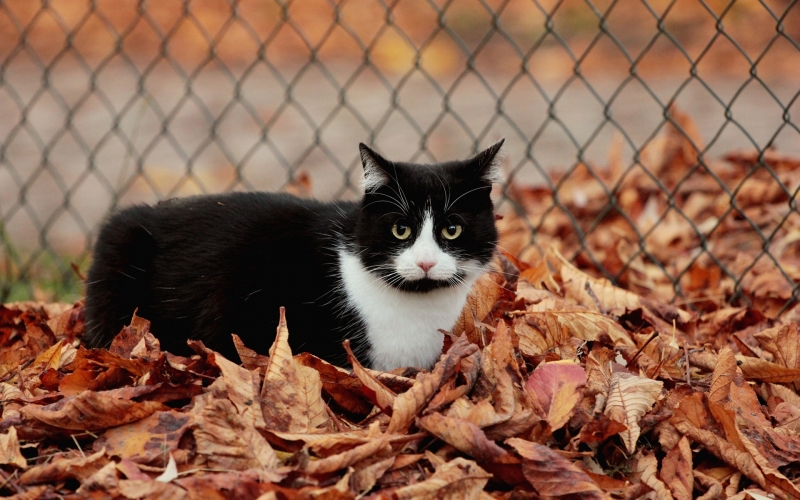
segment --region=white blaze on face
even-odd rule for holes
[[[395,271],[406,280],[413,281],[426,278],[437,280],[446,280],[454,276],[457,271],[457,263],[455,258],[443,251],[437,242],[434,232],[435,228],[431,213],[427,212],[418,235],[412,246],[403,250],[394,260]]]

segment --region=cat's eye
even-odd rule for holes
[[[396,238],[400,240],[404,240],[408,238],[411,234],[411,228],[405,224],[397,223],[392,226],[392,233]]]
[[[445,239],[452,240],[456,239],[460,235],[462,231],[462,225],[452,224],[451,225],[445,226],[442,230],[442,235]]]

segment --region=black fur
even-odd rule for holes
[[[323,202],[301,199],[287,194],[237,193],[193,197],[127,208],[110,217],[100,232],[87,280],[86,313],[88,346],[106,346],[128,321],[138,306],[138,314],[152,322],[152,329],[166,351],[187,354],[186,339],[200,339],[230,359],[238,360],[229,335],[236,332],[248,347],[266,354],[275,337],[279,307],[285,305],[293,352],[307,351],[337,364],[345,361],[341,341],[349,337],[357,349],[367,340],[357,334],[364,328],[357,314],[346,306],[344,294],[340,287],[337,249],[344,247],[359,256],[366,267],[382,265],[403,246],[412,244],[426,208],[431,208],[437,229],[454,222],[463,225],[463,234],[452,242],[440,237],[439,244],[451,254],[469,256],[486,264],[491,258],[497,238],[490,196],[491,182],[486,179],[502,141],[472,159],[429,166],[389,162],[362,145],[362,157],[380,166],[388,181],[358,202]],[[449,284],[427,280],[397,283],[383,271],[379,272],[389,284],[415,294]],[[415,231],[409,239],[401,242],[392,236],[391,227],[401,219]],[[445,212],[445,201],[453,204]]]

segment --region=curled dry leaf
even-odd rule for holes
[[[629,453],[633,453],[640,434],[639,421],[650,409],[660,394],[663,386],[662,382],[622,372],[616,372],[611,375],[609,392],[604,413],[612,419],[624,424],[628,428],[620,434]]]
[[[710,452],[761,486],[766,487],[766,480],[761,470],[748,452],[744,451],[725,439],[710,431],[694,425],[698,420],[694,417],[699,413],[697,409],[698,403],[698,398],[686,398],[679,404],[671,421],[677,430],[694,441],[701,444]]]
[[[713,500],[723,497],[723,489],[721,483],[717,480],[699,471],[694,470],[692,473],[695,480],[706,492],[706,493],[698,498],[698,500]],[[732,495],[724,495],[728,497]]]
[[[542,416],[548,423],[553,431],[558,430],[566,424],[583,398],[583,391],[587,381],[586,372],[580,365],[570,361],[557,361],[539,365],[533,372],[525,384],[525,390],[538,404],[546,412]]]
[[[391,419],[386,432],[390,434],[406,430],[416,416],[444,383],[448,379],[454,374],[456,365],[459,361],[477,351],[477,346],[468,342],[466,336],[462,335],[454,343],[445,355],[439,360],[431,373],[420,373],[412,387],[407,391],[397,396],[393,402]]]
[[[61,481],[68,479],[75,479],[82,481],[88,478],[112,461],[105,456],[106,450],[102,449],[101,450],[88,456],[73,456],[68,458],[63,456],[56,456],[53,461],[45,464],[33,466],[22,474],[20,478],[20,482],[25,485]]]
[[[473,423],[461,419],[443,416],[437,412],[418,419],[419,426],[455,448],[475,458],[481,462],[498,462],[507,461],[508,453],[493,441],[488,439],[483,431]]]
[[[530,312],[526,314],[528,321],[534,325],[545,334],[548,346],[553,346],[561,344],[571,337],[589,341],[595,341],[602,335],[606,334],[618,345],[625,345],[635,349],[636,345],[629,335],[619,324],[603,314],[593,311],[550,310],[542,312]]]
[[[261,409],[268,429],[292,432],[313,432],[328,425],[329,419],[325,403],[322,399],[322,386],[319,373],[314,369],[301,365],[294,360],[288,342],[289,335],[285,315],[285,310],[281,308],[280,319],[275,340],[270,350],[270,360],[267,366],[260,394]]]
[[[783,383],[791,383],[800,379],[800,368],[790,368],[758,358],[737,355],[736,358],[740,368],[746,379],[751,380],[757,380],[762,382]]]
[[[712,374],[711,385],[708,396],[709,400],[715,403],[724,404],[729,396],[731,383],[736,373],[737,364],[735,356],[731,348],[725,347],[720,352],[718,356],[717,363]]]
[[[213,391],[217,390],[222,391],[235,407],[238,413],[248,424],[258,428],[264,428],[265,424],[261,405],[257,404],[259,400],[259,391],[261,380],[256,370],[250,371],[231,362],[218,353],[211,351],[210,361],[220,369],[220,377],[208,388]]]
[[[170,453],[179,457],[182,464],[186,460],[177,450],[183,435],[188,431],[194,420],[191,414],[171,410],[156,412],[145,418],[127,425],[115,427],[108,430],[94,442],[94,450],[99,450],[105,448],[110,455],[117,456],[142,464],[164,466],[165,454]]]
[[[688,439],[684,435],[677,444],[677,445],[668,451],[666,457],[662,460],[661,477],[671,491],[673,497],[677,500],[691,500],[694,487],[693,466],[692,453]]]
[[[666,500],[671,500],[674,498],[669,488],[665,485],[663,481],[658,478],[658,462],[654,454],[642,454],[640,453],[634,462],[633,470],[639,477],[640,481],[648,486],[655,492],[656,498]]]
[[[267,441],[245,417],[239,415],[234,406],[229,400],[214,398],[210,393],[204,396],[196,398],[193,413],[192,429],[196,444],[196,453],[202,456],[209,467],[233,470],[262,469],[272,469],[280,465],[277,455]]]
[[[391,492],[391,497],[400,500],[417,500],[452,499],[478,500],[491,475],[478,466],[475,462],[461,458],[457,458],[439,466],[431,477],[421,482],[396,489]]]
[[[573,463],[548,447],[532,442],[517,438],[510,438],[505,442],[516,450],[523,459],[522,469],[524,476],[540,495],[547,497],[573,496],[588,499],[606,499],[610,497],[597,486],[586,473]]]
[[[353,368],[353,372],[363,384],[362,393],[379,408],[386,413],[391,415],[391,411],[397,395],[391,390],[385,386],[371,372],[363,367],[352,352],[349,340],[346,340],[343,345],[347,353],[348,359]]]
[[[479,338],[478,327],[475,322],[481,322],[490,313],[502,292],[502,286],[504,281],[501,274],[489,272],[483,275],[474,285],[468,297],[465,305],[455,324],[452,328],[452,332],[456,335],[464,334],[469,338],[470,342],[480,345],[484,345]]]
[[[143,419],[156,411],[168,410],[162,403],[147,401],[139,402],[118,398],[113,395],[113,391],[96,392],[92,391],[86,391],[77,396],[63,399],[50,405],[40,406],[28,405],[21,409],[22,416],[26,418],[54,428],[70,431],[95,431],[109,428]]]
[[[5,434],[0,434],[0,465],[10,464],[22,469],[27,468],[27,463],[20,450],[20,446],[16,428],[11,426]]]
[[[355,463],[375,455],[380,452],[385,452],[390,450],[390,440],[386,435],[381,435],[365,443],[347,451],[321,459],[309,461],[304,470],[310,474],[324,474],[329,473],[346,468]]]
[[[184,489],[172,484],[149,480],[120,480],[117,487],[121,495],[128,499],[137,500],[141,499],[154,500],[168,499],[181,500],[190,496]]]
[[[788,368],[800,368],[800,353],[798,353],[800,346],[800,335],[797,323],[788,323],[790,324],[780,325],[754,334],[754,336],[765,350],[771,353],[776,363]]]

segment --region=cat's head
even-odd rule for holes
[[[404,290],[422,292],[471,282],[484,271],[492,257],[497,241],[493,206],[490,194],[493,183],[499,180],[498,151],[503,144],[503,139],[470,159],[429,165],[388,161],[364,145],[360,145],[361,158],[364,169],[365,193],[356,229],[356,241],[361,262],[373,275],[378,276],[391,286]]]

